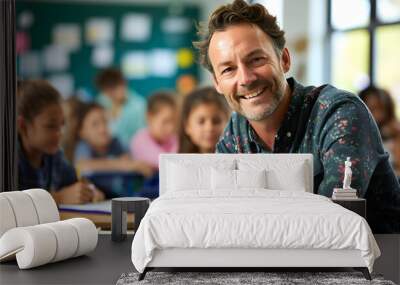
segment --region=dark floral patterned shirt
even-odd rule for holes
[[[400,232],[400,186],[388,160],[388,154],[384,151],[378,128],[372,116],[365,105],[357,96],[329,85],[323,86],[317,89],[313,86],[305,87],[296,82],[293,78],[289,78],[288,82],[292,90],[292,97],[287,114],[275,138],[274,149],[269,149],[259,138],[245,117],[234,111],[216,148],[217,153],[312,153],[314,158],[314,192],[331,198],[334,187],[342,187],[344,172],[344,162],[347,157],[351,157],[353,177],[351,186],[359,191],[359,196],[367,199],[368,221],[375,232]]]

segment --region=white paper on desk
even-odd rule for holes
[[[152,22],[150,17],[146,14],[138,14],[132,13],[124,16],[122,19],[121,38],[126,41],[131,41],[142,42],[146,41],[150,39],[151,35]]]
[[[59,206],[59,210],[71,210],[85,212],[96,212],[111,213],[111,200],[107,200],[100,202],[96,203],[78,204],[60,204]]]
[[[92,18],[87,21],[85,28],[85,38],[87,43],[94,45],[104,43],[108,43],[114,40],[114,32],[115,24],[113,20],[108,18]]]
[[[53,87],[58,90],[64,99],[65,99],[71,96],[74,92],[74,79],[72,75],[68,73],[65,73],[61,74],[53,75],[49,76],[48,80]]]
[[[80,28],[79,25],[75,24],[59,24],[54,27],[52,35],[53,37],[53,42],[55,45],[59,45],[65,48],[66,50],[71,51],[76,51],[80,48],[81,44]]]
[[[149,74],[149,66],[148,57],[146,53],[144,52],[130,52],[128,53],[122,57],[122,61],[121,63],[123,74],[129,79],[142,79],[146,78]]]
[[[151,54],[150,57],[150,63],[152,75],[158,77],[171,77],[175,75],[177,70],[177,65],[176,54],[174,51],[166,49],[154,49]]]
[[[68,69],[70,64],[69,57],[67,51],[64,47],[56,45],[52,45],[46,47],[43,52],[43,60],[45,69],[49,72],[51,72],[64,71]]]

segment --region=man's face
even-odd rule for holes
[[[256,121],[260,121],[269,117],[277,108],[285,93],[286,80],[284,74],[290,69],[290,58],[286,47],[279,56],[274,49],[272,41],[260,28],[254,25],[246,24],[239,24],[228,27],[226,30],[215,32],[212,36],[209,47],[209,56],[214,72],[214,83],[217,91],[225,96],[230,106],[236,111],[240,113],[250,120]]]

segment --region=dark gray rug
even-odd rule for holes
[[[379,275],[372,275],[373,281],[366,280],[361,272],[148,272],[144,280],[138,281],[139,273],[132,273],[122,274],[116,285],[129,285],[138,284],[142,285],[149,284],[155,284],[159,285],[168,284],[176,285],[197,284],[211,284],[215,285],[219,284],[223,285],[263,284],[273,285],[278,284],[290,285],[299,284],[317,284],[332,285],[363,284],[396,285],[393,282],[385,280]]]

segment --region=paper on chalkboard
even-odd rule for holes
[[[104,43],[108,43],[114,40],[114,34],[115,24],[113,20],[108,18],[92,18],[87,21],[85,28],[85,39],[88,44],[94,45]]]
[[[121,39],[128,41],[144,42],[150,39],[151,35],[152,22],[150,17],[146,14],[138,14],[132,13],[126,15],[122,18]]]
[[[150,57],[151,68],[152,76],[159,77],[171,77],[175,75],[177,70],[177,65],[176,54],[174,51],[167,49],[154,49],[151,54]]]
[[[129,52],[122,57],[122,63],[121,63],[123,74],[129,79],[141,79],[146,78],[149,74],[149,66],[148,57],[146,53],[144,52]]]
[[[53,44],[61,46],[66,50],[69,51],[76,51],[80,49],[81,43],[80,27],[76,24],[59,24],[54,27],[52,37],[53,35]]]
[[[61,46],[55,45],[50,45],[52,46],[47,46],[43,51],[43,59],[44,67],[46,71],[51,72],[66,71],[69,67],[70,63],[69,59],[69,55],[66,49]]]
[[[48,80],[53,86],[53,87],[57,89],[63,97],[63,98],[67,98],[71,96],[73,94],[74,90],[74,79],[72,75],[68,73],[62,73],[64,74],[51,75],[48,79]]]
[[[91,59],[92,63],[95,67],[102,68],[112,65],[114,58],[114,48],[109,45],[105,44],[107,45],[100,45],[93,48],[92,53]]]

